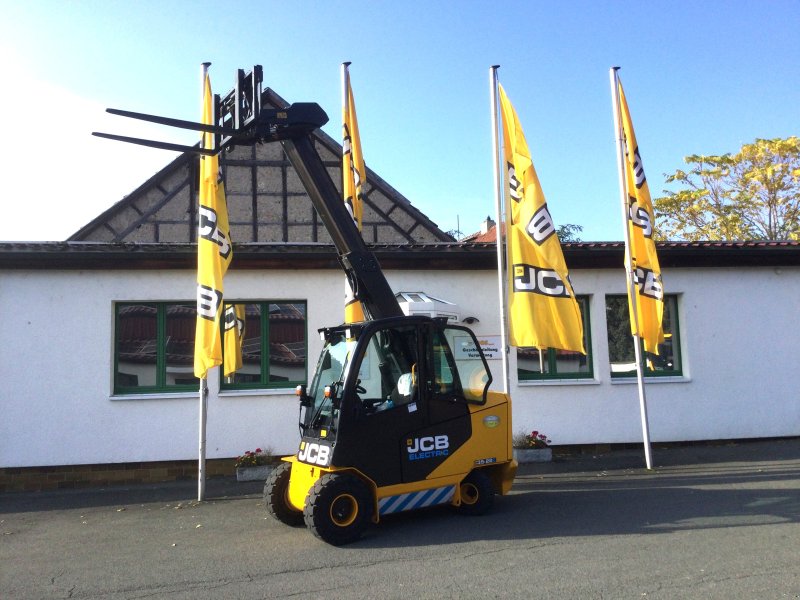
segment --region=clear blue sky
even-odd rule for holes
[[[325,131],[340,140],[340,63],[349,60],[366,163],[443,228],[472,232],[493,208],[489,66],[500,63],[500,79],[519,113],[554,221],[583,225],[583,240],[619,240],[622,235],[608,71],[619,64],[652,194],[660,196],[665,174],[681,167],[685,154],[732,152],[753,139],[799,135],[800,123],[800,1],[545,2],[327,1],[194,2],[159,0],[34,1],[0,0],[0,100],[5,132],[2,156],[6,182],[3,203],[11,212],[0,224],[0,239],[63,239],[129,192],[173,158],[174,154],[91,138],[94,129],[194,143],[196,135],[133,124],[102,114],[107,106],[196,120],[200,110],[199,63],[210,60],[213,87],[220,94],[232,87],[235,68],[263,64],[266,84],[290,101],[317,101],[332,118]]]

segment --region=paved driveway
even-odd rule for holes
[[[196,492],[194,482],[120,489],[0,495],[0,598],[558,598],[800,598],[800,439],[654,451],[655,470],[646,472],[640,452],[618,452],[600,457],[583,457],[521,468],[512,494],[498,499],[492,515],[468,519],[441,508],[395,516],[370,529],[361,542],[335,549],[313,538],[306,530],[287,528],[266,516],[257,484],[218,480],[208,482],[209,501],[199,504],[191,500]]]

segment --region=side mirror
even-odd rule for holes
[[[312,405],[310,397],[307,394],[307,387],[304,385],[298,385],[295,392],[296,396],[298,396],[301,406],[308,407]]]
[[[325,397],[331,401],[331,406],[336,409],[339,409],[341,405],[340,384],[336,383],[332,383],[331,385],[325,387],[324,392]]]

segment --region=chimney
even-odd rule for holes
[[[487,216],[486,220],[482,221],[480,230],[481,234],[485,234],[491,229],[495,227],[495,223],[490,216]]]

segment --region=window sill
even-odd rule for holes
[[[280,395],[284,396],[288,395],[295,396],[295,387],[290,388],[272,388],[250,389],[228,389],[220,390],[217,397],[224,398],[229,398],[255,396],[276,396]]]
[[[199,399],[199,390],[198,391],[134,393],[130,394],[118,394],[109,396],[110,401],[172,400]],[[260,396],[295,396],[295,388],[270,388],[268,389],[247,389],[235,390],[229,389],[218,392],[217,397],[222,398],[228,398]]]
[[[122,394],[110,395],[109,400],[113,401],[144,400],[162,400],[185,399],[197,399],[199,396],[199,388],[197,391],[187,392],[189,391],[175,392],[156,392],[142,393]]]
[[[644,376],[644,384],[678,383],[687,383],[691,382],[691,378],[687,376],[673,376],[651,377]],[[621,385],[632,384],[637,384],[638,380],[636,376],[632,376],[628,377],[620,377],[610,378],[611,385],[623,384]]]
[[[562,379],[552,379],[530,380],[526,380],[518,381],[517,385],[520,387],[556,386],[573,385],[598,385],[602,382],[593,378],[586,378],[574,379],[564,378]]]

